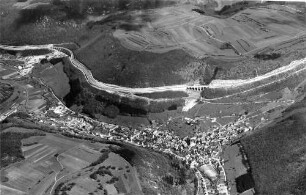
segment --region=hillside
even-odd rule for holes
[[[0,194],[11,195],[82,195],[87,194],[122,195],[305,195],[306,189],[306,3],[266,1],[226,0],[0,0],[0,176]]]
[[[124,48],[112,35],[112,30],[106,27],[102,33],[97,37],[93,43],[81,47],[76,53],[76,58],[87,66],[92,71],[93,75],[96,79],[106,83],[110,83],[122,86],[135,87],[141,87],[158,86],[171,85],[184,83],[187,81],[175,72],[179,71],[190,63],[197,60],[185,52],[181,50],[170,51],[166,53],[152,53],[145,51],[134,51]]]
[[[249,158],[253,176],[255,180],[256,190],[259,195],[289,195],[287,194],[301,195],[305,194],[306,188],[306,159],[305,161],[306,147],[306,99],[305,99],[289,108],[284,112],[282,117],[278,119],[275,123],[264,128],[256,131],[250,135],[242,139],[242,143]]]
[[[5,131],[0,133],[1,139],[6,141],[1,141],[1,185],[0,189],[6,194],[27,194],[31,195],[40,194],[71,194],[69,195],[94,193],[95,194],[133,194],[144,195],[167,194],[171,195],[188,194],[193,194],[195,190],[194,177],[194,172],[190,170],[181,162],[167,155],[149,149],[141,148],[128,144],[124,144],[117,142],[101,141],[101,139],[90,140],[90,138],[85,139],[73,138],[68,133],[67,137],[55,134],[45,133],[36,129],[21,128],[12,126],[4,129]]]

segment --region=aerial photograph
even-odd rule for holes
[[[145,0],[0,0],[0,195],[306,195],[306,0]]]

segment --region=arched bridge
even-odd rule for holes
[[[187,90],[198,91],[204,91],[206,87],[202,86],[187,86]]]
[[[53,48],[68,55],[73,65],[75,65],[80,70],[84,73],[86,79],[91,83],[95,83],[92,75],[90,71],[86,71],[85,66],[76,59],[75,59],[74,55],[72,51],[66,48],[62,47],[55,47]],[[199,85],[197,86],[187,86],[182,85],[178,87],[179,88],[173,86],[161,87],[163,89],[162,91],[170,90],[174,90],[174,92],[176,88],[179,90],[187,90],[198,91],[200,92],[204,90],[206,86]],[[121,90],[133,92],[133,90],[138,90],[136,89],[116,86],[116,88],[120,88]],[[154,92],[156,89],[156,92],[161,91],[157,89],[160,87],[155,87],[157,88],[151,88]],[[142,92],[146,91],[144,87],[143,91],[141,90],[143,89],[139,89],[138,93],[142,93]],[[106,85],[114,87],[113,86],[115,85],[104,84],[106,87]],[[89,77],[87,76],[90,75]]]

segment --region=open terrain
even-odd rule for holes
[[[44,0],[39,3],[34,1],[18,2],[3,0],[1,4],[2,11],[1,20],[1,43],[18,45],[27,44],[41,44],[74,42],[77,58],[93,71],[93,76],[103,82],[132,87],[138,87],[159,86],[199,82],[209,83],[214,76],[206,72],[214,72],[216,67],[211,67],[211,62],[202,57],[213,56],[226,59],[216,62],[226,69],[234,67],[242,69],[234,63],[228,63],[228,59],[241,59],[241,56],[250,56],[267,47],[303,36],[305,29],[305,12],[302,4],[281,4],[270,2],[261,4],[255,3],[244,3],[236,5],[233,1],[226,3],[222,1],[192,1],[188,4],[184,1],[150,1],[146,0],[136,1],[115,1],[95,0],[87,2],[79,1],[54,1]],[[245,64],[250,64],[248,74],[254,74],[255,68],[251,59],[238,63]],[[230,72],[226,71],[226,75],[236,73],[234,68]],[[239,73],[230,76],[238,77]],[[196,10],[204,10],[201,14]],[[265,68],[259,67],[258,72]],[[207,10],[213,10],[213,14]],[[220,10],[226,10],[221,13]]]
[[[88,141],[74,138],[69,138],[62,136],[24,128],[10,127],[1,132],[1,139],[5,137],[6,141],[1,143],[1,152],[2,160],[1,165],[5,161],[4,167],[1,168],[1,182],[0,189],[7,194],[29,194],[33,195],[38,194],[82,194],[86,193],[101,194],[156,194],[156,188],[153,186],[158,186],[158,192],[178,195],[176,194],[194,193],[193,175],[186,168],[184,164],[166,155],[129,145],[114,142]],[[171,177],[173,184],[164,178]],[[16,160],[9,162],[7,160],[8,158]],[[148,175],[149,170],[152,174]],[[8,148],[10,147],[14,148],[14,150]]]
[[[223,56],[236,56],[243,55],[264,47],[287,40],[291,39],[304,33],[306,27],[304,21],[296,18],[296,15],[304,15],[298,12],[294,13],[283,11],[281,5],[253,7],[242,11],[228,18],[223,19],[205,15],[190,11],[197,7],[191,6],[183,6],[169,7],[148,12],[155,20],[144,24],[140,22],[144,27],[138,30],[131,30],[117,29],[114,33],[114,37],[118,38],[124,46],[132,50],[147,51],[158,53],[162,53],[176,49],[182,49],[194,56],[203,57],[208,55]],[[136,24],[127,24],[130,25],[139,25],[139,21],[135,21]],[[271,12],[271,8],[273,10],[280,10]]]
[[[235,161],[235,154],[228,153],[231,166],[224,166],[221,154],[225,147],[240,139],[249,161],[245,166],[253,175],[256,193],[266,195],[290,194],[305,195],[305,174],[304,122],[306,61],[305,4],[287,3],[232,1],[172,1],[68,0],[14,1],[2,0],[0,4],[0,91],[0,123],[1,145],[1,177],[0,190],[7,194],[144,194],[202,195],[211,190],[218,194],[237,184],[237,190],[245,189],[244,184],[227,174],[234,166],[237,173],[242,172]],[[45,134],[32,134],[42,128]]]
[[[48,134],[43,137],[39,137],[32,133],[28,135],[22,131],[17,133],[24,136],[19,140],[19,145],[15,147],[20,149],[23,152],[18,155],[25,159],[16,164],[12,164],[8,167],[4,169],[1,169],[1,183],[6,189],[7,194],[14,194],[15,189],[26,194],[48,194],[50,190],[54,191],[54,186],[59,183],[60,179],[68,175],[85,167],[98,160],[103,153],[99,151],[107,148],[107,144],[92,143],[79,140],[74,140],[59,136]],[[14,128],[10,128],[5,132],[0,135],[7,135],[9,139],[16,137],[13,132]],[[6,146],[11,146],[11,144],[0,142]],[[28,129],[24,129],[25,132]]]

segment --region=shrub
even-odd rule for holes
[[[116,118],[116,117],[120,112],[120,111],[117,106],[111,105],[109,106],[107,106],[104,111],[104,113],[107,117],[112,118]]]

